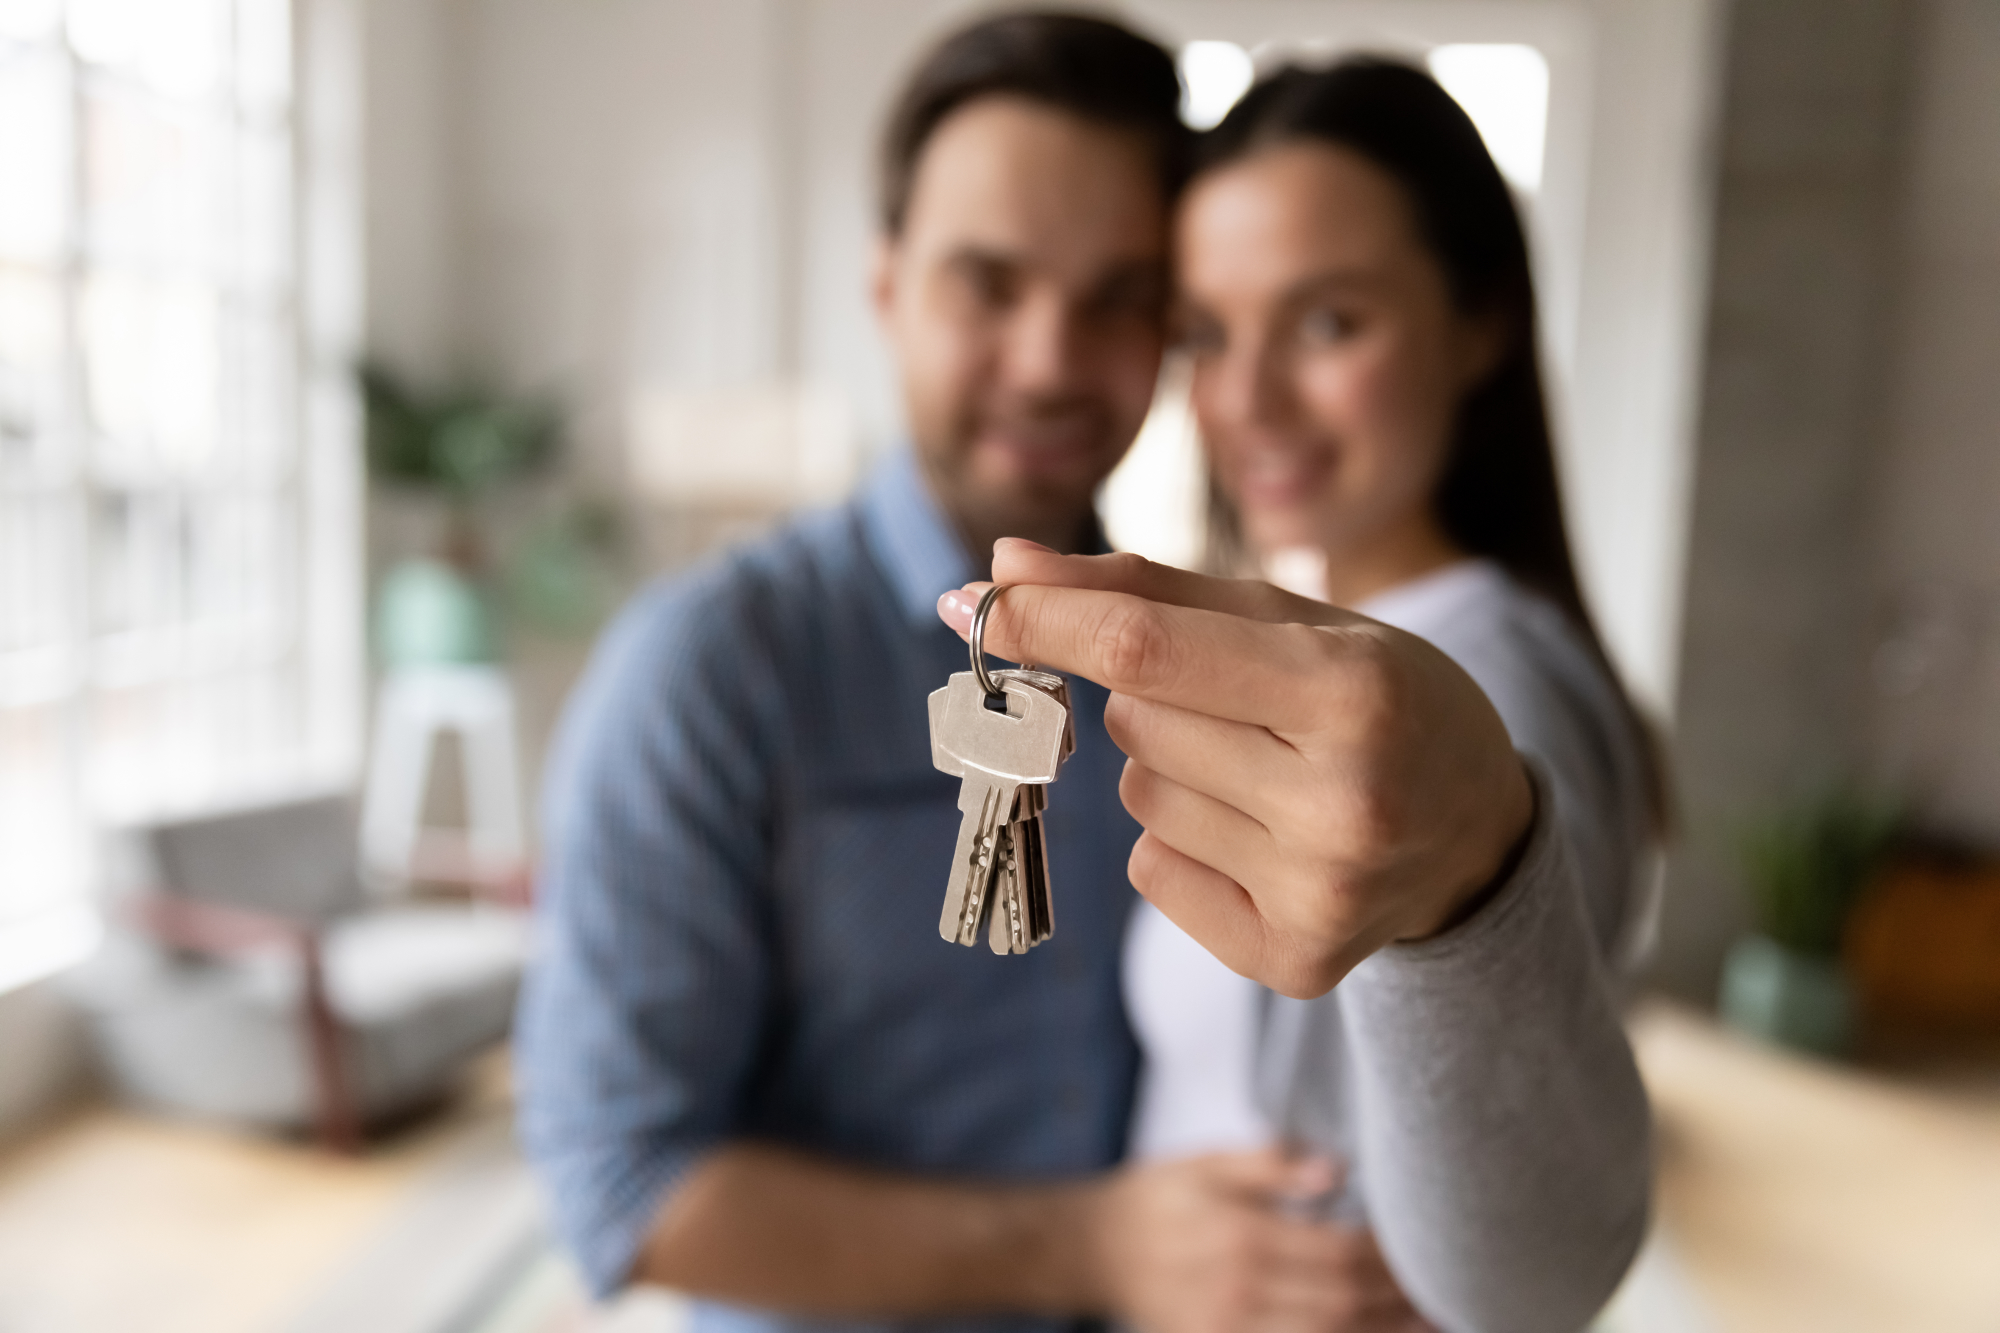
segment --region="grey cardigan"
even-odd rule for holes
[[[1638,883],[1650,834],[1642,751],[1605,673],[1563,614],[1484,563],[1442,617],[1418,630],[1455,659],[1491,698],[1534,775],[1538,810],[1524,857],[1508,883],[1471,919],[1434,940],[1382,949],[1320,1000],[1265,999],[1255,1063],[1259,1107],[1287,1137],[1340,1153],[1353,1164],[1343,1208],[1372,1224],[1391,1267],[1419,1309],[1447,1333],[1553,1333],[1585,1327],[1618,1285],[1647,1228],[1651,1172],[1649,1107],[1621,1024],[1613,963],[1640,922]]]

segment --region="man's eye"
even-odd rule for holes
[[[990,264],[972,264],[961,268],[962,279],[969,292],[980,305],[992,308],[1006,308],[1018,300],[1020,284],[1017,274],[1006,266]]]
[[[1326,308],[1307,311],[1300,320],[1299,333],[1301,340],[1311,346],[1336,343],[1352,336],[1356,329],[1356,321],[1348,312]]]

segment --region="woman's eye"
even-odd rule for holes
[[[1310,310],[1301,318],[1299,331],[1302,341],[1314,345],[1338,342],[1352,335],[1355,329],[1355,320],[1345,312],[1331,309]]]
[[[1176,322],[1176,342],[1181,350],[1192,355],[1208,355],[1222,351],[1225,341],[1220,325],[1213,320],[1184,317]]]

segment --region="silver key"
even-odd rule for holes
[[[1025,953],[1036,941],[1031,938],[1027,901],[1022,880],[1022,868],[1016,835],[1019,821],[1012,820],[999,828],[994,883],[991,898],[988,944],[995,954],[1004,955]]]
[[[995,884],[988,944],[996,954],[1021,953],[1047,939],[1051,934],[1041,821],[1039,815],[1012,820],[1001,830],[1006,852],[1001,867],[1002,877]]]
[[[1023,786],[1013,818],[1007,827],[1022,906],[1025,948],[1048,939],[1053,934],[1052,901],[1047,869],[1044,827],[1040,817],[1047,805],[1046,785]],[[1012,679],[1028,683],[1057,699],[1069,715],[1063,754],[1065,761],[1074,751],[1074,718],[1069,714],[1067,681],[1060,675],[1024,667],[991,673],[995,682]],[[995,929],[989,942],[1000,951],[997,908]],[[1010,947],[1007,952],[1021,952],[1025,949]]]
[[[974,672],[955,673],[944,688],[929,696],[934,762],[941,770],[962,777],[959,805],[963,817],[940,921],[940,936],[949,941],[971,946],[992,910],[1003,858],[1013,844],[1002,845],[1002,833],[1015,813],[1017,799],[1026,784],[1045,784],[1055,780],[1072,735],[1067,708],[1050,693],[1018,679],[994,679],[1005,702],[1005,712],[987,708],[987,695]],[[1025,912],[1021,913],[1023,950],[1029,945]]]

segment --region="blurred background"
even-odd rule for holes
[[[874,134],[894,83],[924,43],[987,5],[895,0],[0,0],[0,1332],[672,1329],[667,1295],[587,1312],[511,1146],[503,1037],[524,943],[535,786],[548,732],[605,616],[633,587],[844,490],[899,431],[897,394],[865,304]],[[2000,446],[2000,7],[1971,0],[1158,0],[1113,7],[1180,51],[1189,121],[1213,124],[1263,64],[1370,48],[1425,62],[1476,121],[1529,214],[1574,544],[1610,649],[1671,745],[1679,814],[1648,982],[1631,1021],[1661,1120],[1658,1227],[1606,1327],[1627,1330],[2000,1329]],[[1139,444],[1102,497],[1113,541],[1164,560],[1194,558],[1204,492],[1172,369]]]

